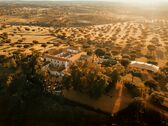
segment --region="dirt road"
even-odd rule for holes
[[[115,113],[119,111],[120,109],[122,99],[123,91],[123,84],[120,82],[119,81],[116,85],[116,95],[117,97],[112,108],[112,113]]]

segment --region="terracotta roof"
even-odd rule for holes
[[[64,67],[51,67],[48,69],[52,71],[56,71],[60,72],[64,70],[66,68]]]
[[[80,52],[82,53],[79,53],[75,55],[74,55],[68,59],[71,61],[75,61],[78,60],[81,56],[82,55],[86,55],[86,53],[84,52]]]

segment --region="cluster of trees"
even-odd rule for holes
[[[4,96],[4,99],[12,99],[12,101],[10,100],[11,107],[12,105],[14,107],[18,106],[22,108],[23,109],[28,105],[32,104],[38,97],[42,95],[44,91],[44,87],[43,83],[45,78],[44,78],[47,74],[47,72],[41,70],[42,66],[42,61],[38,58],[38,54],[34,54],[29,56],[25,56],[21,54],[15,53],[14,52],[12,57],[9,57],[1,56],[0,64],[1,68],[0,66],[1,71],[0,72],[0,93],[3,98]],[[12,108],[15,109],[17,108]]]
[[[132,68],[127,68],[127,74],[129,74],[129,72],[132,76],[132,80],[126,81],[124,83],[126,87],[130,92],[134,96],[141,96],[141,94],[146,94],[150,95],[153,91],[165,92],[168,91],[167,85],[168,79],[168,67],[166,64],[164,67],[160,69],[160,72],[155,73],[144,71],[138,69]],[[136,81],[135,77],[141,81],[144,85],[145,86],[139,87],[138,85],[138,81]]]
[[[87,125],[94,122],[98,124],[101,123],[106,123],[102,117],[105,116],[94,112],[85,110],[80,108],[81,107],[76,108],[76,105],[72,106],[72,102],[68,107],[69,102],[62,97],[57,97],[53,95],[46,93],[44,82],[45,78],[49,72],[42,70],[43,62],[37,53],[27,56],[23,55],[18,52],[14,52],[12,57],[7,57],[3,55],[0,55],[0,109],[1,107],[0,115],[1,125],[3,121],[8,125],[29,125],[29,120],[31,120],[30,126],[33,122],[37,123],[35,125],[44,123],[48,125],[52,124],[57,125],[66,125],[67,123],[71,125],[79,124],[83,123]]]
[[[154,80],[158,83],[159,83],[160,89],[163,91],[168,91],[168,87],[167,89],[166,87],[168,83],[168,64],[166,64],[162,69],[161,67],[161,71],[153,76]]]
[[[68,74],[64,76],[63,81],[64,85],[68,88],[73,87],[74,89],[84,93],[90,94],[89,95],[94,98],[98,98],[104,94],[108,89],[109,88],[114,86],[120,78],[120,77],[124,72],[125,70],[123,66],[119,64],[114,65],[110,67],[103,67],[102,65],[93,63],[88,61],[84,61],[86,62],[80,62],[76,64],[73,64],[70,69],[70,75],[68,75]]]

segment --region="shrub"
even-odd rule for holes
[[[9,43],[11,42],[11,39],[8,39],[4,42]]]
[[[19,39],[18,41],[19,43],[23,42],[23,39]]]
[[[56,46],[59,46],[59,43],[55,43],[52,45]]]
[[[21,48],[22,46],[21,45],[17,45],[17,47]]]
[[[83,48],[89,48],[91,46],[88,44],[86,42],[83,46]]]
[[[36,40],[31,41],[35,44],[36,44],[40,43]]]
[[[105,55],[105,51],[102,49],[96,49],[95,54],[98,56],[104,56]]]
[[[24,45],[24,48],[29,48],[31,46],[29,45]]]
[[[150,89],[159,90],[159,83],[157,81],[153,80],[149,80],[144,83],[144,84],[150,88]]]
[[[125,84],[125,86],[128,90],[129,92],[130,90],[130,94],[131,93],[133,97],[137,97],[141,96],[141,89],[136,86],[133,82],[127,81],[123,83]]]
[[[110,52],[114,55],[119,55],[120,54],[120,50],[113,50]]]
[[[124,57],[121,61],[121,64],[126,67],[129,65],[130,61],[129,59],[125,58]]]
[[[16,45],[13,43],[8,44],[11,46],[12,46]]]
[[[130,59],[130,56],[126,54],[124,54],[123,53],[122,58],[125,58]]]
[[[47,47],[47,43],[46,45],[45,43],[40,46],[42,47]]]
[[[28,31],[31,29],[27,27],[26,28],[25,26],[25,30]]]
[[[102,64],[106,66],[111,66],[117,64],[117,61],[112,59],[110,59],[108,60],[103,62]]]
[[[154,65],[158,65],[158,62],[154,61],[148,61],[147,63]]]

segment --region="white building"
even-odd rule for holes
[[[54,53],[53,49],[51,54],[46,54],[44,57],[44,59],[48,62],[50,62],[50,66],[52,66],[47,68],[49,68],[49,71],[52,75],[61,75],[62,77],[64,70],[65,70],[69,67],[71,63],[75,62],[77,60],[83,55],[87,55],[87,53],[85,52],[80,52],[77,50],[72,49],[68,48],[69,49],[64,49],[56,50]],[[51,69],[50,69],[51,67],[53,68]]]
[[[159,67],[155,65],[150,64],[143,62],[133,61],[130,63],[130,67],[133,67],[147,70],[155,72],[158,72],[159,71]]]
[[[59,67],[64,66],[66,69],[68,67],[70,60],[60,57],[56,57],[51,55],[45,55],[45,60],[51,62],[49,63],[56,67]]]

